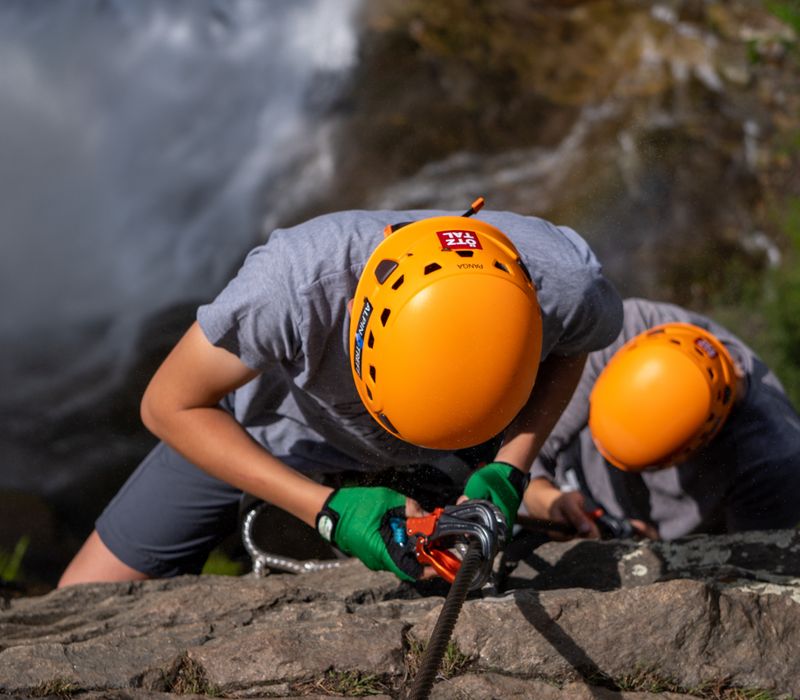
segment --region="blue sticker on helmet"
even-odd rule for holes
[[[353,362],[355,371],[360,379],[362,375],[362,357],[364,338],[370,317],[373,311],[373,307],[368,298],[364,298],[364,303],[356,329],[354,343]]]

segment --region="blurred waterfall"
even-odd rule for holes
[[[357,49],[354,22],[358,0],[44,0],[34,3],[18,0],[0,5],[0,387],[0,453],[4,454],[0,487],[40,489],[44,475],[5,444],[36,438],[37,428],[93,403],[131,368],[133,344],[144,322],[166,308],[212,298],[260,234],[263,222],[289,215],[306,191],[327,186],[329,161],[325,111],[354,64]],[[303,173],[288,192],[279,191],[288,173]],[[48,478],[48,490],[71,475],[61,473]]]

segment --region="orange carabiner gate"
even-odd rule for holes
[[[413,543],[418,562],[423,565],[431,566],[438,575],[450,583],[454,581],[463,561],[453,550],[456,546],[467,545],[471,539],[477,539],[481,546],[482,569],[473,582],[473,587],[479,587],[489,578],[494,557],[505,541],[505,522],[497,507],[487,501],[471,500],[458,505],[435,509],[428,515],[406,519],[406,533]]]
[[[437,530],[439,520],[444,508],[437,508],[430,514],[425,516],[408,518],[406,522],[406,532],[408,536],[416,539],[415,551],[419,564],[431,566],[438,575],[450,583],[453,582],[461,564],[461,560],[447,550],[432,546],[431,538]]]

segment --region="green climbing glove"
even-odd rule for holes
[[[394,536],[398,523],[404,532],[405,519],[405,496],[391,489],[382,487],[347,487],[336,490],[330,495],[316,519],[317,531],[326,539],[331,542],[343,552],[358,557],[369,569],[390,571],[403,580],[414,581],[421,575],[422,569],[413,550],[405,546],[402,537]]]
[[[509,530],[513,527],[528,480],[528,475],[505,462],[492,462],[477,470],[467,480],[463,493],[470,499],[482,499],[489,500],[500,509],[505,517],[507,526]]]

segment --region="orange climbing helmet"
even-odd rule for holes
[[[590,395],[589,427],[597,449],[612,464],[625,471],[640,471],[646,468],[661,468],[680,463],[713,439],[728,417],[735,399],[736,373],[734,362],[724,345],[713,335],[700,327],[684,323],[667,323],[648,330],[634,337],[616,352],[598,378]]]
[[[488,223],[468,217],[483,206],[479,198],[463,216],[441,216],[386,227],[384,240],[377,246],[367,262],[356,288],[350,326],[351,368],[358,392],[368,411],[384,429],[403,440],[423,447],[451,450],[477,445],[497,435],[509,424],[528,399],[536,377],[541,354],[542,326],[536,291],[529,272],[509,238]]]

